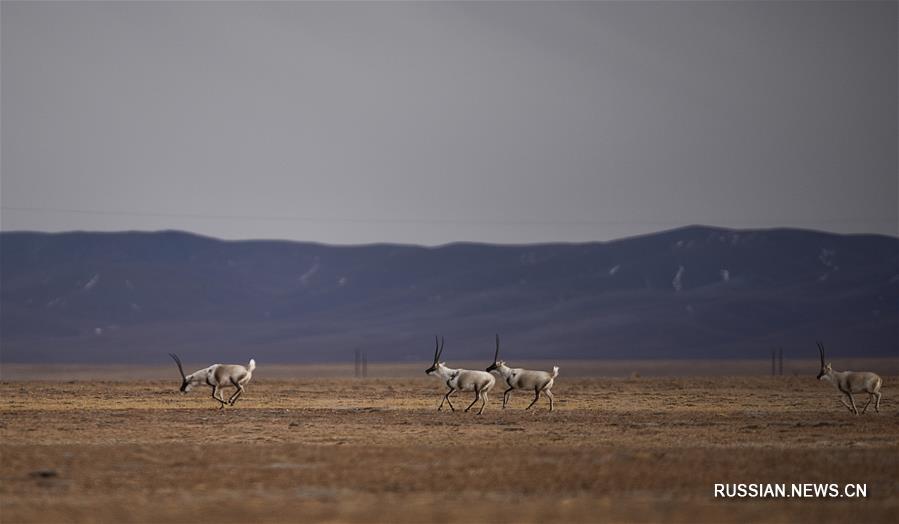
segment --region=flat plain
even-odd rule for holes
[[[90,379],[73,372],[74,380],[38,380],[25,369],[5,370],[0,392],[0,516],[2,522],[570,522],[896,522],[899,509],[899,376],[884,376],[882,411],[855,417],[840,406],[836,391],[810,374],[779,376],[579,377],[576,369],[563,369],[555,387],[556,411],[550,413],[544,400],[525,412],[532,395],[516,391],[507,410],[501,409],[501,388],[498,384],[483,415],[462,412],[472,395],[456,394],[456,411],[435,411],[444,389],[415,366],[397,369],[398,378],[342,378],[324,368],[256,374],[239,404],[220,411],[203,388],[182,396],[171,378]],[[867,498],[715,499],[714,483],[866,483]],[[374,368],[374,375],[390,375],[389,370]],[[173,371],[152,368],[145,375]]]

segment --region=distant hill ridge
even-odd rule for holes
[[[832,355],[899,356],[899,238],[872,235],[841,235],[793,229],[737,230],[695,226],[603,243],[504,245],[458,243],[432,248],[387,244],[340,246],[284,241],[224,241],[181,232],[59,233],[3,232],[0,238],[0,357],[5,362],[155,362],[172,350],[192,361],[243,361],[253,355],[260,363],[347,360],[356,348],[365,348],[373,360],[428,360],[436,332],[446,336],[445,360],[492,357],[493,333],[501,333],[505,358],[684,357],[762,357],[774,347],[784,347],[788,354],[815,353],[814,340],[822,339]]]

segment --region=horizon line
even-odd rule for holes
[[[336,243],[324,241],[258,237],[236,238],[226,238],[184,229],[142,229],[96,230],[75,229],[60,231],[17,229],[5,230],[0,225],[0,237],[11,234],[65,235],[86,234],[111,235],[134,234],[181,234],[221,242],[233,243],[242,242],[274,242],[304,244],[310,244],[333,247],[399,246],[432,249],[447,247],[455,245],[475,245],[508,247],[546,245],[575,245],[604,244],[691,229],[703,229],[744,233],[776,231],[795,231],[845,237],[879,237],[899,241],[899,235],[869,232],[859,233],[844,233],[806,227],[790,226],[736,227],[691,223],[683,225],[665,228],[646,233],[641,233],[601,240],[567,241],[499,242],[464,240],[456,240],[435,244],[424,244],[403,242],[381,241],[350,243]]]

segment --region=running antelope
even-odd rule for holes
[[[179,357],[173,353],[168,354],[176,363],[182,378],[180,390],[182,394],[189,392],[193,387],[205,384],[212,387],[212,397],[220,403],[220,410],[227,404],[233,405],[244,391],[244,387],[251,379],[256,366],[255,361],[251,358],[247,366],[216,364],[199,370],[189,375],[185,375]],[[226,400],[222,399],[220,390],[225,387],[235,387],[236,391]]]
[[[444,401],[449,404],[451,410],[455,411],[449,397],[457,391],[475,391],[475,397],[472,403],[463,411],[468,412],[477,401],[481,399],[482,403],[478,414],[482,413],[487,403],[488,393],[495,384],[495,378],[489,373],[481,371],[448,368],[445,363],[439,361],[443,348],[443,337],[435,348],[435,352],[432,366],[425,370],[426,374],[438,377],[445,383],[449,389],[438,407],[438,412],[442,409]]]
[[[833,371],[830,361],[825,363],[823,343],[817,342],[820,355],[821,368],[817,378],[828,381],[849,399],[849,403],[841,396],[840,401],[850,412],[859,415],[852,393],[865,393],[869,395],[868,402],[863,406],[862,414],[864,414],[871,401],[875,400],[875,411],[879,413],[879,406],[881,398],[880,390],[882,383],[881,377],[872,372]]]
[[[551,412],[554,408],[554,398],[551,389],[558,374],[559,367],[554,365],[552,372],[530,370],[508,367],[504,361],[498,360],[499,338],[497,333],[496,338],[496,349],[493,363],[485,371],[490,372],[497,371],[509,387],[503,394],[503,409],[505,408],[511,393],[514,389],[533,390],[536,397],[526,409],[530,409],[538,400],[541,392],[549,399]]]

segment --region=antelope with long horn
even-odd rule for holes
[[[849,402],[841,395],[840,402],[855,415],[859,414],[852,393],[865,393],[869,395],[868,402],[863,406],[862,415],[866,412],[868,405],[875,399],[874,411],[879,412],[879,406],[881,398],[880,390],[882,385],[882,380],[880,376],[872,372],[834,371],[830,362],[825,362],[824,348],[822,342],[817,342],[819,350],[821,367],[817,379],[828,381],[839,390],[841,394],[848,398]]]
[[[244,391],[244,386],[249,382],[256,367],[255,360],[250,359],[248,366],[217,364],[199,370],[187,376],[184,372],[180,358],[175,353],[168,353],[177,365],[182,379],[180,390],[183,395],[196,386],[205,385],[212,387],[212,397],[220,403],[220,410],[228,403],[233,406]],[[226,401],[221,395],[221,389],[226,387],[233,387],[237,389]]]
[[[526,409],[530,409],[539,399],[541,392],[548,398],[551,412],[554,408],[554,399],[551,389],[558,374],[559,367],[554,365],[552,373],[544,371],[530,370],[508,367],[504,361],[498,360],[499,338],[497,333],[496,338],[496,349],[493,363],[485,371],[490,372],[496,371],[504,380],[508,386],[503,395],[503,410],[505,408],[511,393],[514,389],[533,390],[536,397]]]
[[[434,358],[432,366],[425,370],[426,374],[438,377],[447,385],[448,390],[439,406],[438,411],[442,409],[444,402],[448,403],[452,411],[455,411],[449,397],[457,391],[474,391],[475,397],[472,403],[463,411],[468,412],[478,400],[482,401],[478,414],[482,413],[487,403],[488,393],[495,384],[495,378],[489,373],[481,371],[449,368],[439,360],[443,350],[443,337],[435,348]],[[435,344],[437,341],[435,336]]]

